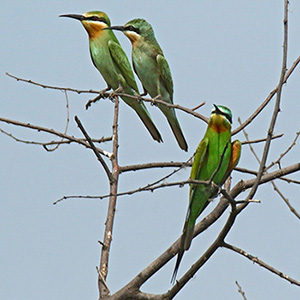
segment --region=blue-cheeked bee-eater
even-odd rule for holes
[[[170,69],[167,61],[164,56],[163,52],[155,37],[152,26],[145,19],[135,19],[128,22],[123,26],[112,26],[106,29],[121,30],[128,37],[132,44],[132,59],[134,70],[139,78],[144,88],[144,94],[148,94],[153,98],[159,97],[158,99],[162,100],[169,104],[173,104],[173,82]],[[179,146],[185,151],[187,151],[188,147],[174,109],[163,104],[158,104],[158,106],[167,119]]]
[[[199,144],[196,150],[192,165],[190,180],[198,180],[207,182],[211,180],[218,186],[222,186],[239,160],[241,152],[241,144],[239,140],[231,141],[231,131],[232,115],[230,110],[226,107],[219,105],[214,105],[204,137]],[[218,188],[204,183],[190,184],[189,199],[189,204],[186,219],[180,241],[180,246],[175,267],[171,282],[175,281],[180,263],[183,256],[184,252],[190,248],[191,242],[193,237],[195,224],[196,220],[209,203],[209,199],[216,197],[218,192]]]

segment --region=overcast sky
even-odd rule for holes
[[[61,14],[82,13],[92,10],[106,11],[114,25],[121,25],[134,18],[145,18],[152,26],[171,68],[174,82],[174,102],[190,108],[206,102],[199,112],[208,117],[213,103],[228,106],[233,112],[233,128],[238,126],[237,118],[246,119],[278,84],[282,62],[283,20],[283,1],[276,0],[228,1],[77,1],[24,1],[4,0],[1,4],[0,85],[1,91],[0,116],[64,131],[66,120],[66,102],[64,93],[45,89],[16,81],[6,76],[5,72],[46,84],[81,89],[104,89],[106,84],[91,62],[89,55],[87,35],[79,21],[57,17]],[[108,193],[109,188],[104,171],[91,151],[74,144],[61,146],[55,152],[47,152],[40,146],[19,143],[0,133],[0,180],[1,184],[0,205],[0,298],[12,300],[27,299],[73,299],[98,299],[96,267],[99,263],[100,254],[98,240],[102,240],[108,200],[67,200],[54,206],[53,202],[65,195],[103,195]],[[171,245],[180,235],[185,217],[188,201],[188,186],[163,189],[153,192],[120,197],[118,201],[109,268],[108,284],[112,292],[117,291]],[[300,246],[300,223],[274,191],[271,183],[260,187],[255,198],[261,200],[261,204],[251,204],[238,218],[226,241],[258,257],[291,277],[300,280],[299,250]],[[299,299],[300,289],[229,250],[220,249],[175,298],[179,300],[188,299],[242,299],[235,284],[236,279],[244,290],[248,300]],[[186,161],[194,152],[206,129],[204,122],[178,110],[177,115],[189,145],[188,153],[180,150],[162,113],[155,107],[147,106],[164,139],[163,145],[154,142],[132,110],[121,101],[119,133],[120,137],[119,160],[120,165],[160,161]],[[291,143],[300,127],[299,114],[300,72],[297,68],[284,88],[281,108],[275,134],[284,133],[284,137],[272,142],[268,163],[274,161]],[[70,105],[70,127],[67,134],[82,137],[73,117],[77,114],[92,137],[110,136],[114,105],[108,100],[101,101],[86,111],[85,104],[93,95],[68,93]],[[179,278],[205,250],[216,237],[229,214],[228,210],[214,226],[193,240],[192,247],[184,256],[179,272]],[[300,1],[291,0],[289,12],[289,33],[288,68],[300,54]],[[147,184],[170,172],[166,169],[142,171],[121,175],[119,191],[127,191]],[[171,287],[170,280],[175,262],[174,258],[152,279],[144,285],[142,290],[151,293],[163,293]],[[266,137],[274,101],[247,130],[251,139]],[[28,140],[51,141],[55,137],[0,123],[0,128],[20,138]],[[278,181],[278,186],[294,207],[300,212],[299,186]],[[257,171],[258,165],[245,145],[239,166]],[[299,161],[299,143],[282,162],[282,168]],[[130,58],[131,52],[130,41],[120,32],[115,33]],[[190,170],[186,169],[173,176],[169,181],[187,180]],[[233,183],[253,177],[234,171]],[[258,155],[262,155],[262,144],[254,146]],[[101,146],[104,150],[111,151],[110,142]],[[218,202],[217,198],[205,213],[212,210]],[[300,181],[299,173],[289,177]],[[240,132],[235,138],[246,140]]]

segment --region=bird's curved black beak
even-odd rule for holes
[[[106,29],[115,30],[124,31],[125,29],[125,27],[123,26],[112,26],[108,27],[102,29],[104,30],[108,30]]]
[[[62,14],[64,15],[59,15],[59,17],[66,17],[76,19],[80,21],[84,20],[86,18],[82,15],[74,14]]]

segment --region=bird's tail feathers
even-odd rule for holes
[[[183,232],[180,239],[180,245],[176,262],[175,266],[171,280],[171,283],[174,284],[176,279],[179,268],[184,252],[190,248],[191,243],[193,236],[194,230],[194,226],[195,222],[192,224],[189,223],[189,220],[188,215],[184,226]]]
[[[163,142],[163,140],[160,134],[160,133],[154,124],[150,116],[147,111],[143,110],[139,110],[141,111],[136,111],[141,120],[145,126],[147,128],[153,139],[160,143],[161,142]]]
[[[185,223],[182,235],[182,244],[184,251],[187,251],[190,247],[193,236],[195,223],[195,219],[193,222],[190,218],[187,218]]]
[[[188,150],[188,146],[182,131],[179,123],[176,117],[171,120],[169,119],[168,118],[168,122],[176,139],[179,146],[182,150],[186,151]]]
[[[175,283],[177,275],[179,268],[180,263],[182,259],[184,252],[185,251],[181,248],[180,247],[178,254],[175,267],[172,275],[171,282],[173,284]]]

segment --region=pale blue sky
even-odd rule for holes
[[[3,0],[2,4],[0,53],[2,58],[0,68],[1,116],[64,131],[66,115],[64,93],[44,89],[16,81],[6,76],[5,72],[46,84],[83,89],[102,89],[107,86],[90,61],[86,33],[78,21],[57,18],[61,14],[101,10],[106,12],[115,26],[137,17],[145,18],[152,24],[159,42],[171,67],[175,87],[174,102],[192,108],[206,100],[206,105],[198,111],[208,117],[213,103],[225,105],[232,109],[235,129],[238,116],[244,121],[277,84],[281,67],[283,31],[283,1],[169,1],[11,1]],[[108,200],[68,200],[53,207],[53,202],[64,195],[102,195],[108,193],[108,186],[104,172],[92,152],[76,145],[61,146],[56,152],[48,153],[42,147],[17,143],[1,133],[0,180],[1,184],[0,205],[0,298],[13,300],[26,299],[64,300],[98,299],[96,266],[99,262],[99,246],[97,241],[102,240]],[[109,270],[108,284],[112,292],[116,291],[163,252],[181,233],[188,202],[188,186],[180,189],[176,187],[119,198],[117,208]],[[262,203],[250,205],[239,217],[227,241],[249,252],[290,276],[300,280],[299,249],[300,245],[299,222],[273,190],[271,183],[261,187],[255,197]],[[175,298],[176,300],[191,299],[242,299],[235,284],[236,280],[241,284],[249,300],[299,299],[300,289],[226,249],[220,249]],[[129,107],[122,102],[120,110],[120,165],[159,161],[185,161],[192,155],[205,132],[206,124],[182,112],[177,113],[189,146],[188,154],[180,150],[164,118],[158,109],[147,106],[164,139],[164,145],[154,142]],[[273,142],[269,163],[277,159],[292,141],[300,126],[299,115],[300,73],[298,68],[284,88],[281,109],[275,133],[286,133],[282,139]],[[82,137],[74,122],[74,115],[78,115],[92,137],[110,136],[113,104],[103,100],[85,112],[84,104],[93,96],[69,93],[70,109],[70,135]],[[179,273],[180,277],[215,238],[227,218],[228,211],[214,226],[194,240],[191,249],[185,254]],[[300,2],[290,0],[288,66],[300,55]],[[153,170],[121,175],[119,191],[124,191],[145,185],[171,170]],[[143,292],[162,293],[170,288],[170,280],[174,265],[174,259],[143,287]],[[252,139],[265,137],[272,111],[271,105],[247,130]],[[45,141],[54,140],[52,136],[31,132],[1,123],[0,127],[20,138]],[[300,212],[299,186],[278,182],[281,191]],[[245,146],[239,166],[256,170],[258,164]],[[299,145],[282,162],[284,167],[299,161]],[[130,46],[128,40],[118,31],[117,36],[130,57]],[[188,169],[174,176],[170,181],[186,180],[190,174]],[[233,172],[233,182],[252,177]],[[108,142],[102,147],[110,152],[111,147]],[[255,149],[261,155],[262,145],[256,145]],[[216,205],[216,199],[207,212]],[[290,177],[300,180],[297,174]],[[237,137],[244,140],[241,132]]]

